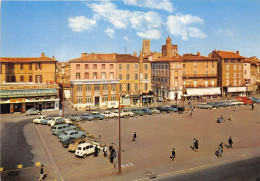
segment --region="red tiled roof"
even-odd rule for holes
[[[47,57],[1,57],[1,62],[11,62],[15,63],[18,62],[48,62],[52,61],[57,62],[57,60]]]
[[[225,58],[244,58],[246,57],[241,56],[238,54],[234,52],[228,51],[224,51],[214,50],[214,52],[216,52],[220,57]]]
[[[202,56],[195,54],[184,54],[182,57],[182,59],[183,61],[188,60],[194,60],[198,61],[203,60],[217,60],[217,58],[213,58]]]
[[[174,62],[182,61],[182,57],[181,56],[177,57],[162,57],[151,62],[171,62],[176,61]]]

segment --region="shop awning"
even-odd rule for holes
[[[187,92],[187,95],[183,95],[186,96],[197,96],[212,95],[217,95],[221,94],[220,87],[209,87],[207,88],[186,88]]]
[[[57,95],[57,89],[37,89],[33,90],[12,90],[4,91],[0,91],[0,98],[5,98],[22,97],[29,97],[42,96],[46,96]]]
[[[228,87],[227,90],[229,92],[245,92],[246,91],[246,87]]]

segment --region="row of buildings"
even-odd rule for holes
[[[135,51],[133,55],[112,53],[108,54],[86,53],[82,53],[80,57],[64,62],[58,62],[53,58],[46,57],[43,52],[40,57],[21,58],[1,57],[1,92],[0,96],[1,112],[12,112],[25,111],[32,107],[41,110],[48,110],[59,109],[59,98],[64,96],[71,104],[75,108],[85,108],[88,106],[106,107],[110,101],[118,101],[119,99],[124,106],[129,106],[134,105],[139,106],[148,103],[152,103],[156,97],[161,97],[167,100],[177,100],[181,99],[235,95],[255,92],[260,82],[260,61],[255,57],[246,58],[240,55],[239,51],[235,52],[213,50],[208,56],[202,56],[199,51],[195,54],[178,54],[178,45],[173,45],[169,36],[163,46],[160,53],[150,51],[150,40],[143,40],[143,46],[138,57]]]

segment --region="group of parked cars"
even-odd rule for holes
[[[210,109],[226,107],[235,106],[239,106],[244,104],[244,102],[240,102],[235,100],[230,100],[226,101],[212,102],[211,102],[199,104],[197,107],[197,108],[204,109]]]
[[[40,116],[38,118],[34,119],[33,118],[33,123],[38,124],[48,125],[51,126],[51,132],[52,134],[57,136],[58,140],[62,143],[62,145],[66,148],[71,152],[75,152],[76,156],[85,158],[90,154],[94,153],[95,149],[94,151],[95,146],[97,146],[99,150],[101,146],[99,142],[84,131],[77,126],[73,124],[70,120],[58,117],[54,117]]]

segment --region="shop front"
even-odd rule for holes
[[[196,99],[204,97],[202,98],[211,98],[221,95],[221,92],[220,87],[207,87],[205,88],[185,88],[187,92],[187,94],[183,96],[187,98],[186,99],[192,98]]]

